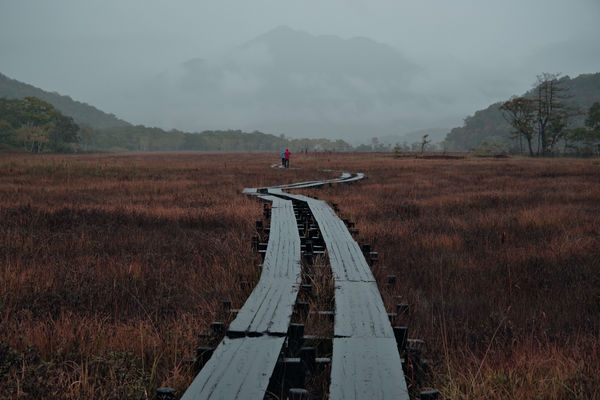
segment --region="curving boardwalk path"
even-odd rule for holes
[[[186,400],[215,399],[263,399],[283,345],[285,340],[301,280],[300,247],[300,240],[291,201],[268,195],[260,195],[264,199],[273,202],[269,240],[260,279],[258,283],[230,325],[227,333],[228,337],[223,340],[187,390],[182,398]]]
[[[334,212],[326,202],[299,195],[286,195],[291,198],[307,202],[318,224],[326,245],[335,284],[335,311],[332,368],[330,391],[330,399],[408,399],[408,393],[395,338],[389,319],[375,280],[358,244],[354,240],[343,222]]]
[[[273,203],[269,239],[260,280],[228,329],[227,335],[185,393],[182,399],[263,399],[283,347],[301,282],[301,245],[292,201],[305,202],[311,210],[325,242],[335,283],[335,306],[333,352],[331,368],[330,399],[409,399],[395,336],[374,277],[359,247],[342,221],[326,202],[282,191],[337,183],[353,182],[362,179],[365,175],[344,173],[338,178],[320,181],[310,181],[264,188],[245,188],[244,193],[257,196]]]
[[[260,280],[228,329],[228,336],[232,337],[245,336],[258,336],[266,334],[285,336],[287,332],[301,281],[301,244],[291,201],[272,196],[258,196],[263,199],[272,202],[272,212],[269,239],[261,274]]]

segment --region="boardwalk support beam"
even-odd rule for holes
[[[171,388],[164,387],[162,388],[158,388],[156,394],[156,400],[175,400],[176,398],[176,390]]]
[[[439,397],[439,391],[435,390],[427,390],[429,391],[424,391],[420,392],[420,400],[437,400]]]

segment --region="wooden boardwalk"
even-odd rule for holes
[[[260,196],[263,200],[272,201],[270,234],[260,280],[228,329],[228,336],[257,336],[263,334],[271,334],[283,336],[287,333],[288,328],[301,281],[301,244],[293,209],[292,201],[283,199],[273,196]]]
[[[272,209],[269,239],[259,282],[230,325],[225,339],[219,344],[214,353],[181,398],[185,400],[216,399],[250,399],[263,400],[272,374],[283,346],[301,281],[300,248],[300,239],[291,201],[272,196],[261,196],[264,200],[272,201]]]
[[[206,399],[263,399],[283,345],[301,282],[301,246],[292,201],[306,202],[318,225],[326,246],[335,283],[334,298],[335,302],[333,352],[331,368],[330,399],[409,399],[399,354],[393,331],[375,280],[362,252],[344,224],[326,202],[282,191],[334,183],[351,182],[362,179],[365,175],[344,173],[338,178],[321,181],[310,181],[259,189],[255,188],[245,189],[244,193],[257,196],[272,203],[272,210],[269,240],[259,282],[229,327],[227,335],[182,398],[187,400]]]
[[[217,399],[221,400],[240,399],[263,399],[285,338],[265,335],[260,337],[237,338],[235,339],[225,338],[219,345],[212,356],[205,365],[185,393],[182,399],[191,400]]]
[[[398,353],[394,339],[387,339],[365,337],[361,338],[335,338],[333,344],[333,356],[331,374],[330,399],[360,400],[371,399],[379,399],[384,400],[391,399],[408,400],[409,397]]]
[[[325,241],[335,284],[334,300],[335,304],[333,352],[330,391],[330,399],[409,399],[401,362],[393,330],[375,280],[358,244],[354,241],[345,225],[326,202],[299,195],[285,194],[289,198],[307,202]]]

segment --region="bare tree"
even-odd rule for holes
[[[432,141],[428,139],[429,135],[430,134],[426,134],[422,137],[421,146],[421,153],[424,153],[424,151],[426,147],[426,146]]]
[[[534,156],[533,143],[537,137],[537,154],[550,154],[561,138],[564,138],[567,133],[568,118],[576,113],[570,108],[563,101],[569,97],[564,93],[566,89],[562,87],[558,74],[545,73],[538,76],[534,90],[524,97],[516,97],[504,103],[501,108],[507,121],[513,126],[513,139],[519,139],[522,148],[521,142],[523,138],[527,141],[530,156]]]
[[[532,142],[535,135],[535,124],[536,120],[535,105],[533,100],[522,97],[516,97],[504,103],[500,108],[504,113],[506,120],[514,127],[512,139],[519,138],[520,142],[524,137],[527,143],[530,156],[534,156]]]
[[[538,134],[539,144],[538,153],[545,154],[552,152],[553,148],[558,141],[565,133],[565,129],[569,115],[569,111],[564,102],[567,97],[564,93],[566,89],[561,86],[559,80],[560,74],[555,74],[546,73],[538,75],[533,100],[536,106],[536,129]]]

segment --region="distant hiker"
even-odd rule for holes
[[[289,168],[289,161],[291,152],[286,148],[285,152],[284,153],[285,168]]]
[[[306,147],[305,149],[305,155],[309,154],[308,153],[308,149]]]
[[[281,155],[281,157],[282,167],[286,167],[286,163],[285,150],[282,150]]]

